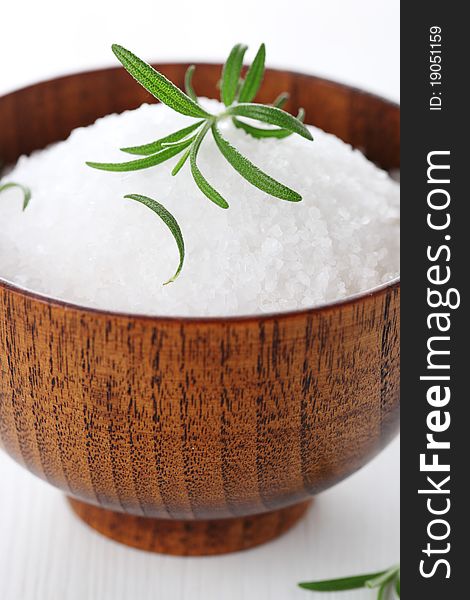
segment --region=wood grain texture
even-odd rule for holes
[[[399,441],[397,436],[386,449],[360,471],[316,497],[312,507],[299,522],[280,538],[252,549],[203,559],[189,556],[181,557],[139,551],[93,532],[82,520],[75,517],[61,493],[19,467],[4,453],[0,451],[0,597],[6,600],[310,600],[375,600],[373,591],[357,590],[314,596],[297,588],[296,582],[335,577],[341,574],[378,571],[398,561],[399,553]]]
[[[210,319],[164,319],[106,313],[48,300],[0,283],[0,442],[7,452],[32,472],[85,503],[137,517],[173,520],[175,533],[183,526],[177,521],[202,521],[253,517],[298,504],[357,470],[387,443],[397,429],[399,368],[399,287],[397,283],[346,302],[311,310],[256,318]],[[111,69],[54,80],[0,98],[0,153],[8,161],[66,136],[74,127],[89,124],[99,116],[139,105],[149,97],[121,70]],[[399,109],[393,104],[342,85],[292,73],[269,71],[260,100],[269,100],[284,88],[291,92],[291,108],[304,105],[309,119],[360,148],[383,168],[399,167]],[[203,95],[213,95],[220,66],[198,65],[194,84]],[[176,83],[181,83],[186,65],[165,65],[157,67]],[[204,550],[195,536],[194,545],[201,554],[215,551],[209,543]],[[176,545],[156,548],[168,552],[179,552]],[[236,549],[229,535],[225,551]],[[189,535],[184,553],[191,553]],[[127,540],[138,534],[129,530]]]
[[[160,519],[150,519],[146,517],[124,514],[104,509],[70,498],[69,503],[76,514],[90,526],[106,536],[126,545],[148,551],[181,556],[218,555],[253,548],[281,535],[291,528],[306,512],[312,501],[308,500],[289,507],[270,512],[238,518],[202,520],[191,521]]]

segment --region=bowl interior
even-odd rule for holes
[[[67,138],[73,129],[91,124],[98,118],[110,113],[119,113],[155,100],[120,67],[75,74],[37,84],[0,97],[0,166],[14,163],[20,156]],[[400,110],[395,103],[352,87],[313,76],[288,71],[268,69],[257,100],[268,104],[281,92],[287,91],[290,96],[285,110],[295,113],[299,107],[305,107],[306,121],[334,134],[364,152],[367,157],[382,168],[392,170],[399,168],[400,129],[399,124]],[[216,97],[222,65],[210,64],[197,64],[193,83],[200,96]],[[182,88],[187,64],[157,64],[155,67]],[[326,305],[333,306],[356,301],[373,293],[381,293],[385,287],[396,288],[399,281],[394,281]],[[66,306],[71,304],[28,292],[10,285],[0,277],[0,286],[20,291],[28,296]],[[248,315],[232,318],[236,320],[253,318]],[[326,306],[317,306],[314,310],[321,310]],[[197,320],[218,320],[216,317]]]

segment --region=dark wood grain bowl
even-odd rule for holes
[[[201,319],[144,317],[87,309],[29,293],[0,281],[0,440],[4,450],[30,471],[66,492],[77,515],[105,535],[138,548],[174,554],[215,554],[247,548],[269,540],[291,527],[306,510],[311,496],[333,485],[366,464],[392,438],[398,427],[399,395],[399,285],[396,281],[371,292],[311,310],[255,317]],[[152,98],[121,69],[109,69],[74,75],[35,85],[0,98],[0,158],[11,164],[21,155],[67,137],[73,128],[87,125],[106,114],[136,107]],[[306,107],[306,119],[363,150],[369,158],[387,170],[399,168],[399,108],[386,100],[340,84],[307,75],[270,70],[258,99],[266,103],[286,89],[291,95],[288,110]],[[214,96],[221,66],[202,64],[196,68],[195,85],[201,95]],[[176,83],[182,85],[186,64],[164,64],[157,67]]]

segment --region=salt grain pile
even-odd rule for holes
[[[206,199],[195,185],[187,164],[176,178],[169,173],[179,157],[156,167],[132,173],[111,173],[93,170],[84,164],[86,160],[117,162],[133,159],[117,148],[149,142],[193,122],[159,103],[98,120],[93,126],[75,130],[68,140],[20,160],[7,179],[31,186],[34,198],[23,214],[18,190],[10,190],[0,195],[0,277],[31,290],[87,306],[119,311],[160,315],[199,316],[251,314],[298,309],[337,300],[388,281],[399,273],[399,187],[388,175],[337,138],[312,127],[314,143],[294,135],[280,141],[273,139],[255,140],[228,122],[220,126],[228,139],[245,155],[275,178],[302,194],[303,202],[291,203],[270,197],[247,183],[223,158],[209,134],[200,152],[199,166],[208,180],[228,201],[231,207],[225,211]],[[164,287],[162,283],[172,276],[179,261],[176,245],[166,226],[146,207],[123,198],[128,193],[146,194],[164,204],[174,215],[182,228],[186,246],[185,267],[176,282]],[[202,102],[210,111],[221,112],[221,105],[213,100]]]

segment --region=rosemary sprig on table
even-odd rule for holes
[[[192,176],[197,186],[207,198],[223,209],[229,208],[228,202],[205,178],[198,165],[198,156],[206,134],[211,133],[219,150],[233,168],[251,184],[274,197],[295,203],[302,199],[300,194],[276,180],[256,166],[227,141],[219,129],[220,120],[230,118],[236,127],[241,128],[255,138],[284,138],[295,133],[309,140],[313,139],[309,131],[302,122],[304,117],[303,109],[296,118],[282,109],[287,99],[287,94],[282,94],[270,105],[252,103],[262,83],[265,67],[265,45],[261,45],[251,66],[242,78],[243,60],[247,47],[238,43],[233,48],[223,68],[220,84],[220,96],[226,110],[217,115],[211,114],[200,105],[192,84],[195,65],[188,67],[185,78],[185,93],[155,69],[121,46],[112,45],[113,52],[124,67],[142,86],[156,98],[181,114],[198,119],[194,123],[155,141],[138,146],[120,148],[123,152],[141,157],[130,161],[119,163],[86,162],[88,166],[96,169],[118,172],[126,172],[154,167],[180,154],[180,158],[171,173],[176,176],[188,160]],[[153,210],[169,227],[177,243],[180,254],[180,261],[177,272],[167,283],[174,281],[181,271],[184,260],[184,243],[181,231],[173,215],[156,201],[138,194],[130,194],[125,197],[141,202]],[[245,118],[268,124],[270,128],[256,126],[243,120]]]
[[[9,189],[16,188],[22,191],[23,199],[23,211],[26,209],[31,199],[31,193],[30,189],[26,186],[18,183],[12,182],[8,182],[4,184],[0,184],[0,193]]]
[[[384,571],[347,577],[343,578],[299,583],[299,587],[307,590],[320,592],[341,591],[363,588],[377,589],[377,600],[385,600],[389,591],[393,588],[397,597],[400,598],[400,566],[396,565]]]

